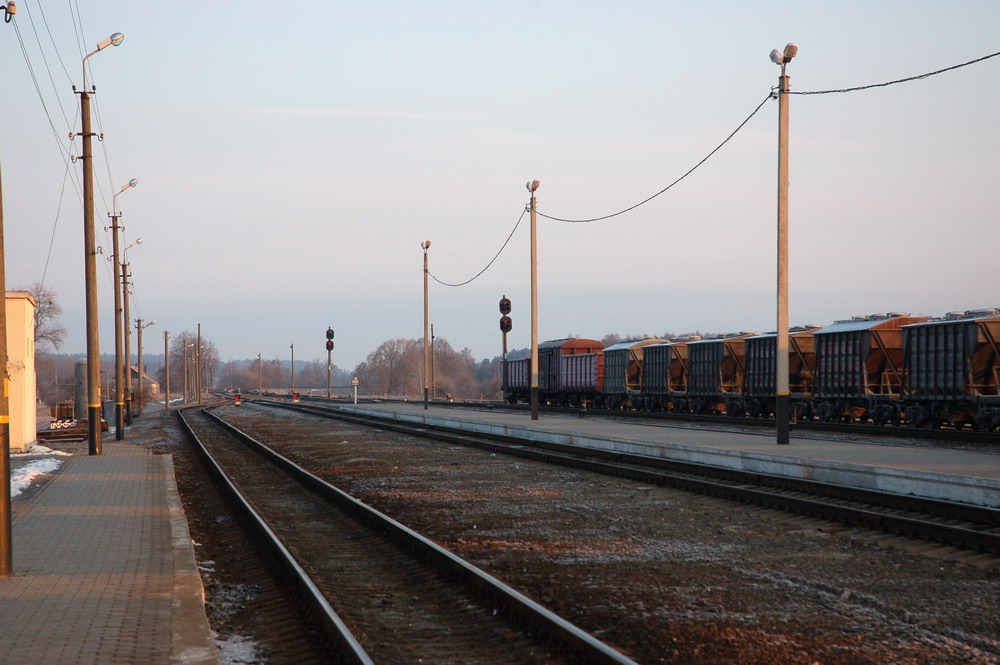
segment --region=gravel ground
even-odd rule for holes
[[[252,429],[260,439],[365,501],[441,543],[643,663],[836,664],[1000,663],[1000,572],[944,559],[880,548],[866,537],[829,523],[600,476],[563,469],[301,415],[283,414],[283,424],[260,408],[224,409],[227,418]],[[952,555],[951,549],[935,549],[936,557]]]
[[[947,559],[950,549],[936,549],[932,557],[878,547],[870,537],[824,522],[631,482],[563,469],[301,415],[283,414],[283,425],[262,409],[246,405],[222,410],[227,418],[253,429],[256,435],[352,494],[432,538],[643,663],[764,665],[957,664],[1000,664],[1000,569],[974,566]],[[130,440],[169,454],[186,446],[171,416],[149,411],[130,432]],[[179,476],[187,472],[179,454],[175,462]],[[240,633],[252,636],[252,625]]]

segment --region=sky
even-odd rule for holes
[[[530,342],[530,263],[526,181],[539,179],[538,212],[565,219],[589,219],[621,211],[662,190],[704,159],[766,100],[780,73],[768,53],[794,41],[800,52],[788,66],[792,91],[840,90],[925,74],[1000,52],[1000,3],[991,1],[771,2],[349,1],[159,3],[19,0],[14,24],[0,25],[3,124],[0,131],[7,289],[42,281],[56,292],[67,334],[63,352],[85,349],[81,166],[67,158],[80,153],[78,100],[71,87],[82,85],[81,58],[114,31],[126,40],[91,57],[88,80],[97,86],[94,127],[105,139],[94,143],[101,350],[114,352],[113,295],[108,218],[114,194],[133,177],[140,183],[117,197],[126,243],[144,239],[127,252],[134,283],[131,317],[157,322],[143,335],[146,352],[162,353],[164,332],[201,331],[224,359],[265,358],[325,359],[325,330],[336,330],[333,364],[351,370],[384,340],[423,336],[423,241],[431,239],[430,274],[452,285],[473,278],[510,241],[486,273],[461,288],[430,281],[430,317],[438,337],[483,359],[500,355],[499,298],[512,299],[510,349]],[[1000,56],[925,79],[854,92],[790,97],[790,324],[821,324],[879,311],[935,315],[1000,305],[1000,126]],[[672,189],[627,213],[590,224],[537,219],[539,337],[775,330],[776,308],[777,101],[769,100],[721,149]]]

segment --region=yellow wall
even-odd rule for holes
[[[10,447],[12,451],[22,451],[36,439],[36,381],[34,347],[34,316],[35,302],[30,294],[25,292],[10,291],[6,292],[6,325],[8,356],[10,431]]]

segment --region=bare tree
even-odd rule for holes
[[[359,378],[365,392],[378,395],[409,396],[418,396],[422,393],[423,379],[423,340],[401,338],[385,341],[357,367],[354,374]],[[480,364],[473,357],[469,348],[457,352],[444,338],[436,338],[434,349],[434,381],[438,398],[448,395],[456,397],[477,398],[499,393],[499,370],[486,373],[485,380],[479,377]]]
[[[66,329],[57,322],[62,313],[62,309],[56,299],[56,291],[40,282],[36,282],[25,288],[20,289],[32,295],[36,303],[34,314],[35,340],[35,355],[49,351],[55,351],[61,347],[66,335]]]
[[[366,392],[382,395],[396,395],[419,394],[420,379],[422,368],[422,343],[416,340],[399,338],[384,342],[359,365],[355,372],[364,384]]]
[[[170,361],[170,382],[172,392],[181,392],[183,388],[184,366],[184,349],[188,346],[188,363],[189,384],[190,390],[194,389],[197,367],[195,363],[195,354],[198,338],[196,333],[189,331],[184,331],[171,336]],[[214,344],[203,337],[201,341],[202,351],[202,387],[207,390],[214,387],[214,378],[220,363],[218,352]],[[166,368],[161,368],[158,376],[160,381],[164,382]]]
[[[458,352],[444,338],[438,338],[435,342],[435,378],[435,384],[437,388],[437,395],[441,397],[449,395],[460,397],[478,397],[481,392],[475,374],[477,364],[468,348]]]

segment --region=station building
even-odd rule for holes
[[[7,368],[9,379],[8,391],[10,420],[10,447],[12,452],[24,452],[36,439],[37,420],[36,415],[36,376],[34,346],[34,315],[36,304],[32,294],[21,291],[7,291],[5,295],[7,348],[8,355]]]

